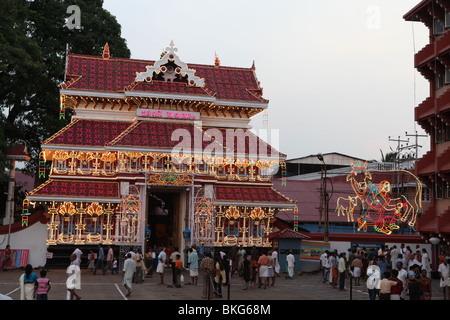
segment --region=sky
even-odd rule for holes
[[[398,139],[407,140],[406,134],[426,134],[414,120],[414,108],[430,95],[428,83],[414,68],[414,54],[428,43],[428,29],[420,22],[407,22],[402,17],[420,1],[418,0],[283,0],[277,1],[255,0],[169,0],[163,1],[145,0],[104,0],[104,8],[114,15],[122,28],[122,37],[126,39],[132,58],[157,60],[166,46],[173,40],[181,60],[187,63],[213,65],[216,52],[223,66],[250,67],[255,63],[257,77],[263,88],[263,96],[269,100],[268,117],[268,132],[278,132],[279,141],[268,141],[291,159],[321,153],[335,152],[369,160],[381,160],[381,150],[384,154],[396,149],[398,143],[390,140]],[[263,128],[263,115],[252,117],[251,125],[256,132]],[[419,138],[420,156],[429,150],[429,138]],[[410,138],[410,145],[414,144],[414,138]]]

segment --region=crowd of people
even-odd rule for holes
[[[320,258],[321,269],[323,273],[323,282],[330,284],[332,288],[336,288],[341,291],[345,291],[345,282],[348,277],[352,285],[359,286],[367,286],[370,299],[389,300],[426,300],[431,299],[432,290],[431,267],[431,260],[426,249],[417,245],[414,250],[404,244],[399,246],[382,246],[377,249],[368,250],[355,245],[348,253],[342,252],[338,254],[337,250],[324,252]],[[443,291],[445,300],[447,298],[450,285],[448,258],[442,258],[438,269],[440,280],[439,284]],[[364,281],[363,285],[360,280]]]
[[[274,286],[280,273],[280,267],[277,250],[257,247],[247,248],[234,246],[226,250],[209,251],[194,246],[186,250],[184,263],[178,248],[152,247],[144,255],[139,248],[125,253],[123,267],[121,267],[122,283],[127,292],[125,296],[131,296],[133,285],[143,283],[145,278],[158,274],[158,285],[165,285],[169,287],[180,288],[184,285],[198,285],[198,278],[201,270],[203,289],[203,298],[217,297],[222,298],[223,288],[230,284],[231,277],[238,276],[242,281],[242,289],[261,288],[265,289]],[[375,249],[368,249],[355,246],[347,252],[326,251],[319,257],[324,282],[339,290],[345,291],[345,284],[349,279],[355,287],[366,286],[371,300],[424,300],[431,299],[432,290],[431,263],[427,250],[418,246],[414,250],[403,244],[398,248],[395,244],[391,247],[385,246]],[[39,278],[33,271],[32,265],[28,265],[20,278],[21,300],[47,300],[51,285],[45,270],[41,270]],[[109,270],[112,275],[119,274],[119,266],[112,247],[108,246],[107,253],[100,244],[96,253],[92,251],[88,254],[88,269],[94,276],[100,268],[104,276]],[[70,264],[66,271],[67,275],[67,299],[82,299],[77,291],[81,288],[81,264],[83,252],[77,247],[70,257]],[[439,284],[443,291],[444,299],[449,299],[450,278],[448,257],[441,257],[437,270],[439,274]],[[286,278],[291,280],[294,276],[295,257],[290,250],[286,256]],[[171,268],[172,280],[165,284],[164,273],[165,268]],[[183,278],[189,274],[190,281]]]

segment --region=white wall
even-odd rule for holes
[[[26,249],[30,250],[28,259],[28,263],[32,265],[35,268],[44,266],[46,263],[46,257],[47,247],[46,243],[47,233],[47,225],[39,222],[14,233],[11,233],[10,244],[11,249],[16,250],[22,249]],[[6,241],[3,247],[2,245],[2,250],[6,245]],[[8,237],[7,233],[4,237]]]

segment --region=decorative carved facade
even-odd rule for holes
[[[42,143],[42,163],[47,163],[49,178],[40,186],[28,194],[27,199],[32,206],[38,202],[47,206],[48,228],[47,244],[87,244],[144,245],[149,230],[148,211],[149,192],[156,190],[176,193],[179,198],[176,217],[170,227],[173,231],[173,242],[180,247],[187,244],[218,246],[271,246],[268,236],[277,211],[295,207],[295,203],[272,188],[271,177],[286,157],[249,130],[249,121],[252,116],[267,108],[268,101],[264,99],[253,68],[240,68],[186,64],[180,59],[172,42],[157,62],[128,59],[112,58],[110,52],[102,57],[85,56],[68,53],[68,60],[65,83],[61,85],[61,115],[67,107],[73,109],[73,116],[70,124]],[[190,230],[192,237],[182,243],[182,230]]]

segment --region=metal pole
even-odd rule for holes
[[[352,278],[352,274],[353,273],[349,272],[350,286],[350,300],[352,300],[352,280],[353,276]]]
[[[9,223],[8,232],[7,245],[9,246],[10,244],[11,226],[13,222],[14,202],[14,196],[15,174],[15,160],[12,160],[12,166],[10,170],[9,176],[8,187],[7,201],[6,204],[5,217],[9,215],[8,222]]]

